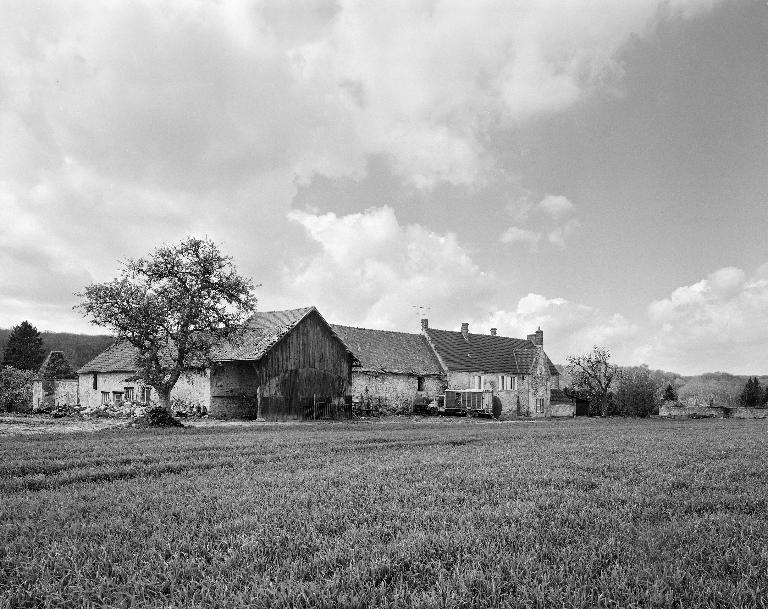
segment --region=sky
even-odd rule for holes
[[[598,345],[610,348],[614,361],[691,374],[720,370],[743,374],[768,374],[768,6],[761,0],[612,0],[424,1],[282,0],[54,1],[6,0],[0,4],[0,328],[28,319],[42,330],[99,333],[73,307],[84,285],[114,279],[124,261],[190,235],[212,238],[257,285],[260,311],[315,305],[331,323],[416,332],[423,316],[436,328],[457,329],[467,321],[471,331],[521,337],[542,327],[546,350],[556,363]]]

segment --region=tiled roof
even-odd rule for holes
[[[571,403],[575,400],[565,394],[562,390],[558,389],[551,389],[550,394],[550,403],[554,404],[559,403]]]
[[[312,311],[316,311],[315,307],[305,307],[296,309],[255,313],[247,323],[246,330],[240,338],[224,344],[214,349],[214,359],[220,361],[250,361],[259,359],[276,343],[291,330],[307,315]]]
[[[362,371],[374,371],[422,375],[435,375],[443,372],[441,367],[425,338],[421,334],[416,334],[333,325],[333,329],[346,343],[360,362]]]
[[[260,359],[283,337],[287,334],[302,320],[313,311],[326,323],[314,306],[296,309],[255,313],[248,321],[244,332],[240,337],[214,347],[211,359],[218,361],[251,361]],[[114,344],[80,369],[77,373],[98,372],[136,371],[136,349],[126,341],[121,341]],[[352,352],[341,337],[335,335],[344,345],[348,352]]]
[[[136,370],[136,351],[135,347],[126,341],[118,341],[112,345],[78,370],[78,374],[97,372],[132,372]]]
[[[461,332],[432,329],[426,330],[430,342],[449,371],[482,371],[512,374],[530,374],[535,363],[537,355],[537,348],[531,341],[495,335],[477,334],[468,333],[466,339]],[[556,368],[547,357],[550,374],[557,374]]]

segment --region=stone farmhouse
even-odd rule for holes
[[[463,323],[459,332],[428,328],[428,320],[424,319],[422,323],[422,332],[440,362],[445,375],[447,388],[465,390],[492,390],[500,400],[503,414],[531,417],[570,416],[576,414],[565,408],[552,409],[550,398],[552,389],[559,389],[559,372],[543,350],[543,331],[539,329],[525,339],[521,339],[499,336],[495,327],[487,334],[470,334],[468,323]]]
[[[543,333],[540,329],[524,339],[499,336],[493,328],[490,334],[472,334],[464,323],[460,332],[432,329],[424,318],[420,334],[387,331],[328,324],[315,307],[289,310],[254,313],[241,340],[216,347],[212,367],[182,376],[171,395],[173,401],[216,418],[262,418],[271,420],[351,417],[352,401],[374,403],[391,412],[410,412],[415,402],[430,401],[447,390],[493,390],[506,415],[531,417],[574,416],[573,404],[552,402],[552,390],[559,389],[559,373],[543,350]],[[125,342],[115,344],[79,370],[79,402],[86,407],[117,400],[152,401],[153,390],[136,381],[135,350]]]

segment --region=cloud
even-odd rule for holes
[[[764,264],[750,275],[740,268],[725,267],[715,271],[696,283],[675,289],[669,296],[652,302],[648,308],[648,316],[651,326],[650,339],[637,349],[637,357],[652,358],[664,367],[689,373],[712,371],[712,367],[742,373],[765,372],[765,349],[768,342],[768,264]]]
[[[558,220],[572,211],[574,207],[573,203],[567,198],[561,195],[547,195],[538,205],[541,210],[555,220]]]
[[[467,314],[486,299],[494,284],[494,277],[481,271],[453,233],[438,234],[418,224],[400,225],[391,206],[385,206],[343,216],[305,211],[291,211],[288,218],[302,226],[315,245],[316,251],[306,255],[299,263],[285,266],[283,290],[293,300],[317,305],[328,319],[340,323],[387,329],[417,328],[414,306],[431,306],[438,315]],[[462,298],[461,294],[471,294],[472,298]]]
[[[594,307],[578,303],[562,298],[550,298],[540,294],[530,293],[519,300],[514,310],[498,310],[484,320],[479,320],[474,324],[486,331],[491,327],[496,327],[501,335],[523,337],[540,327],[544,331],[545,341],[545,349],[555,363],[564,363],[567,355],[585,352],[595,345],[606,346],[612,350],[618,362],[626,358],[639,331],[639,327],[619,314],[608,314]]]
[[[577,219],[570,219],[568,222],[551,230],[548,234],[548,241],[554,245],[564,248],[566,244],[566,240],[580,228],[581,224]]]
[[[34,259],[36,274],[3,270],[4,299],[61,312],[55,327],[71,326],[66,294],[84,282],[113,277],[120,259],[143,254],[162,241],[174,241],[190,233],[218,239],[255,280],[274,287],[283,279],[275,258],[291,268],[309,239],[333,262],[333,248],[322,233],[309,233],[296,215],[287,220],[298,186],[317,176],[359,179],[372,155],[386,157],[398,178],[412,188],[427,190],[442,182],[479,187],[500,169],[489,143],[499,131],[567,108],[606,86],[613,89],[622,77],[617,55],[630,38],[647,34],[667,14],[693,15],[710,7],[707,3],[631,0],[625,2],[580,0],[555,7],[541,1],[467,3],[455,1],[374,3],[351,0],[284,3],[277,1],[98,3],[82,0],[40,6],[21,0],[11,0],[0,7],[0,191],[16,245],[4,241],[3,267],[29,270]],[[420,237],[458,264],[459,286],[477,288],[470,256],[455,236],[415,225],[394,229],[392,241],[421,252]],[[387,262],[381,257],[366,261],[372,274],[378,262]],[[390,324],[387,311],[370,317]],[[549,240],[564,243],[566,232]],[[52,324],[57,314],[45,309]]]
[[[522,228],[515,226],[511,226],[503,232],[499,240],[503,243],[508,244],[521,243],[526,244],[533,250],[535,249],[541,239],[542,235],[538,232]]]

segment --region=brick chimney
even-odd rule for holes
[[[421,318],[421,330],[424,331],[428,329],[428,320],[427,318],[423,318],[422,320]]]
[[[490,329],[490,333],[492,336],[496,336],[497,334],[497,327],[496,329],[495,327]]]
[[[467,340],[469,331],[468,322],[465,322],[461,324],[461,332],[465,340]]]
[[[543,347],[543,332],[540,327],[539,327],[535,333],[527,335],[527,340],[533,342],[536,346]]]

